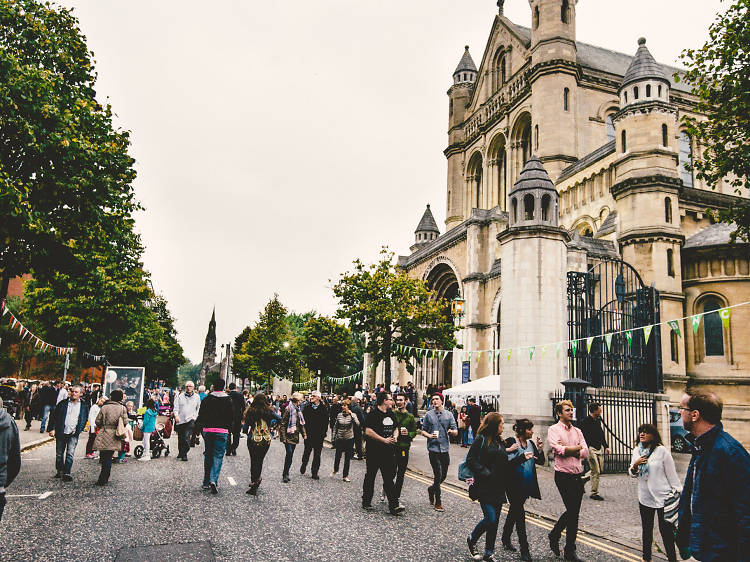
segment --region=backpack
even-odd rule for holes
[[[254,426],[250,437],[252,442],[259,445],[264,444],[269,444],[271,441],[271,436],[270,429],[265,419],[261,418]]]

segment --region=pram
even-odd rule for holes
[[[170,421],[167,417],[166,420],[159,418],[165,418],[162,416],[158,416],[155,431],[151,433],[150,440],[150,447],[151,459],[159,458],[163,452],[165,457],[169,455],[170,451],[169,445],[166,441],[171,435],[172,426]],[[133,455],[136,459],[140,459],[144,452],[144,448],[142,444],[138,444],[133,451]],[[142,431],[134,432],[134,438],[137,439],[136,433],[140,434],[142,440]],[[138,421],[142,424],[142,416],[138,416]]]

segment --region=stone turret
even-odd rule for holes
[[[513,228],[523,226],[558,226],[558,194],[551,180],[539,158],[532,155],[526,163],[518,179],[515,183],[510,194],[510,219],[509,226]]]
[[[469,52],[469,46],[466,44],[464,53],[458,65],[453,74],[454,84],[465,83],[474,83],[476,80],[477,72],[477,68]]]
[[[415,243],[409,248],[413,253],[427,243],[438,238],[440,234],[438,226],[430,209],[430,205],[427,204],[426,209],[415,231]]]
[[[668,102],[671,84],[662,68],[654,59],[647,47],[645,38],[639,38],[638,43],[639,47],[624,77],[618,92],[620,97],[620,103],[622,108],[636,103],[660,100]]]

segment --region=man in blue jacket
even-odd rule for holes
[[[54,410],[54,416],[51,422],[51,428],[49,435],[56,438],[56,471],[55,478],[60,478],[64,481],[72,481],[71,471],[79,435],[84,430],[88,417],[88,404],[81,399],[82,389],[77,385],[71,388],[68,398],[61,401]]]
[[[741,444],[724,430],[721,421],[723,402],[713,393],[700,394],[684,394],[679,407],[684,427],[691,433],[694,448],[680,501],[677,543],[681,550],[689,547],[693,557],[701,562],[750,560],[750,456]]]

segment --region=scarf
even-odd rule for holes
[[[644,477],[642,478],[648,479],[649,469],[648,462],[639,465],[639,477]],[[644,447],[642,443],[639,442],[638,447],[640,456],[642,457],[644,456],[649,457],[653,450],[649,447]]]
[[[298,421],[300,425],[304,426],[305,424],[304,418],[302,413],[293,403],[289,403],[289,408],[290,413],[289,420],[289,424],[287,428],[287,433],[292,434],[296,432],[297,426]]]

